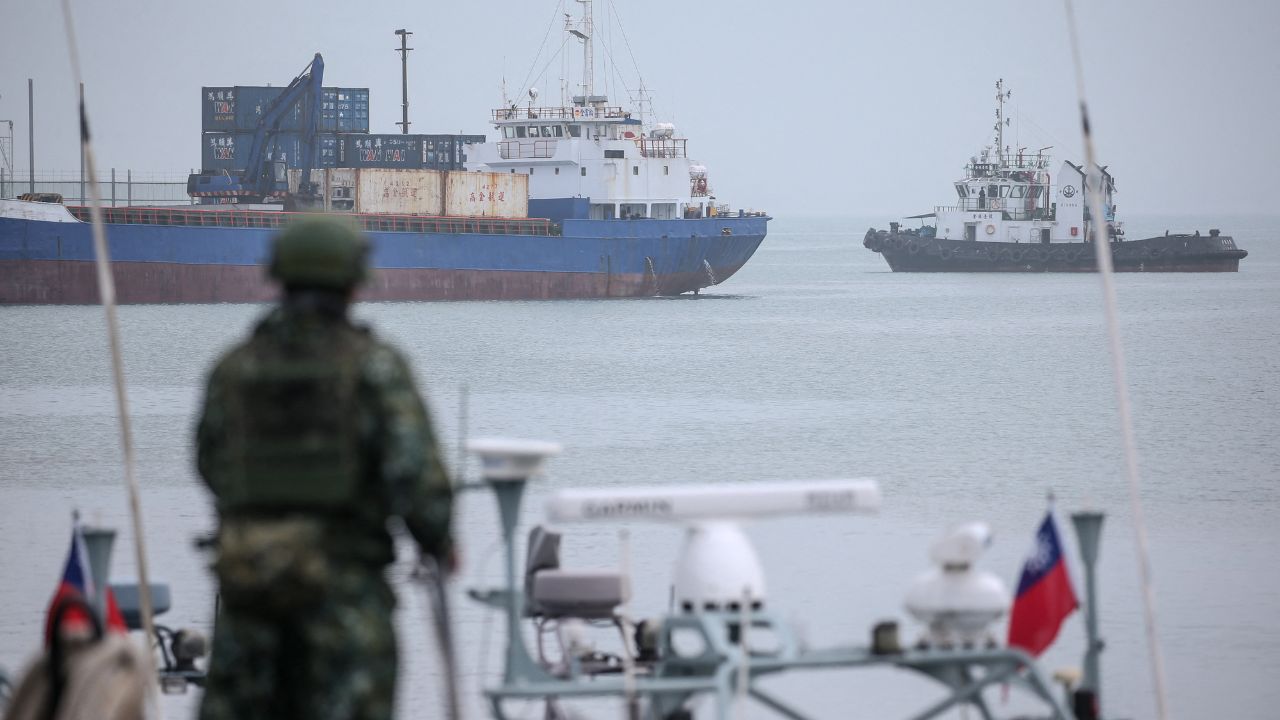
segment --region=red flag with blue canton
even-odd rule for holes
[[[48,608],[45,629],[46,645],[50,642],[54,629],[52,625],[55,612],[59,606],[70,598],[78,598],[91,604],[95,596],[95,590],[88,562],[88,556],[79,522],[74,520],[71,545],[62,579]],[[127,634],[127,626],[115,600],[114,594],[108,586],[106,590],[106,629]],[[83,630],[90,628],[89,619],[81,608],[74,607],[68,609],[62,616],[62,629]]]
[[[1011,611],[1007,645],[1024,649],[1033,656],[1038,656],[1053,642],[1065,618],[1078,608],[1078,601],[1071,582],[1056,522],[1050,510],[1037,531],[1034,548],[1025,562]]]

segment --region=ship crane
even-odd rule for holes
[[[317,53],[307,66],[264,111],[258,122],[248,154],[245,169],[241,171],[191,174],[188,181],[188,194],[192,197],[232,197],[248,202],[269,202],[283,200],[288,207],[312,205],[320,199],[317,185],[311,181],[310,174],[316,158],[324,64],[321,54]],[[300,104],[304,111],[301,119],[302,151],[300,180],[296,193],[289,193],[286,161],[270,151],[280,130],[280,124],[288,112]]]

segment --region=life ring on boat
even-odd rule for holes
[[[1001,198],[988,198],[987,204],[990,209],[1001,209]]]
[[[945,247],[938,247],[938,255],[940,259],[945,261],[951,259],[951,258],[955,252],[953,248]]]
[[[996,227],[992,224],[988,224],[985,229],[986,234],[990,235],[994,235],[996,231]]]

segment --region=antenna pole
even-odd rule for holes
[[[584,58],[583,79],[584,95],[589,98],[594,95],[593,58],[593,23],[592,0],[577,0],[583,4],[582,33],[584,45]]]
[[[410,124],[408,112],[409,106],[407,84],[407,53],[414,48],[407,47],[407,37],[413,33],[404,29],[397,29],[394,34],[400,36],[401,42],[401,46],[395,50],[402,55],[402,121],[395,124],[402,126],[402,134],[408,134]]]
[[[84,144],[80,143],[80,171],[79,194],[80,204],[84,205],[88,204],[85,198],[85,157]],[[84,82],[79,82],[79,106],[84,107]]]
[[[34,194],[35,190],[34,171],[35,167],[34,158],[34,121],[33,98],[33,79],[28,78],[28,98],[29,120],[28,126],[29,134],[29,192]]]
[[[1113,275],[1111,239],[1103,207],[1103,183],[1105,179],[1097,162],[1086,100],[1081,53],[1076,29],[1074,8],[1071,0],[1064,0],[1079,103],[1081,127],[1085,154],[1086,198],[1092,216],[1091,224],[1086,225],[1085,238],[1093,243],[1099,274],[1103,287],[1103,296],[1108,339],[1134,531],[1139,562],[1139,575],[1143,598],[1144,618],[1156,705],[1156,718],[1165,720],[1169,717],[1163,657],[1156,626],[1154,594],[1147,537],[1143,509],[1136,443],[1129,399],[1127,376],[1117,310],[1117,300]]]
[[[1003,80],[999,79],[996,84],[997,94],[997,121],[996,125],[997,133],[997,155],[1002,166],[1004,163],[1003,121],[1003,105],[1004,101],[1003,84]]]
[[[134,450],[126,390],[114,283],[101,204],[100,190],[95,180],[95,163],[85,105],[81,102],[79,109],[80,140],[88,172],[88,186],[93,198],[88,204],[92,225],[92,235],[100,300],[105,310],[107,331],[121,439],[122,459],[133,531],[139,590],[140,615],[146,636],[143,647],[147,650],[148,669],[152,670],[153,657],[150,652],[152,640],[157,637],[153,619],[153,609],[146,552],[139,487],[135,472]],[[62,7],[74,81],[80,83],[81,69],[69,0],[63,0]]]

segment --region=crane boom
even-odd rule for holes
[[[304,69],[264,111],[257,124],[244,169],[240,171],[215,173],[206,172],[190,175],[188,182],[188,193],[193,197],[235,197],[260,202],[283,198],[287,203],[297,202],[310,203],[317,198],[316,185],[309,180],[316,159],[324,64],[321,54],[317,53]],[[276,151],[281,121],[296,104],[303,108],[301,128],[302,141],[301,178],[296,195],[290,195],[285,164]]]

